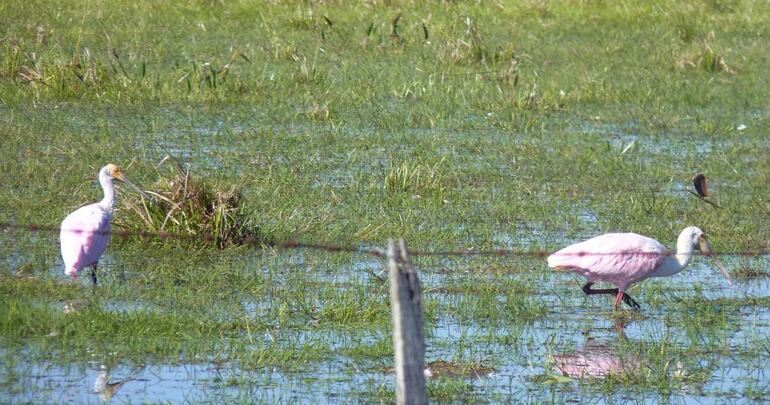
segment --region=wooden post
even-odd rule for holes
[[[423,319],[422,314],[422,290],[416,274],[409,260],[405,243],[403,239],[399,240],[399,247],[397,251],[394,240],[389,239],[387,252],[390,286],[390,291],[393,325],[393,337],[395,364],[397,404],[426,404],[427,400],[425,388]]]

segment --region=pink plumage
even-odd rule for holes
[[[97,203],[82,207],[68,215],[62,222],[60,236],[62,258],[65,265],[65,274],[72,277],[76,276],[79,271],[85,267],[96,265],[98,261],[108,244],[109,238],[111,212],[103,209]]]
[[[624,290],[631,284],[645,279],[660,266],[668,251],[662,244],[653,239],[633,233],[609,233],[578,243],[571,245],[556,252],[548,257],[548,265],[553,268],[571,270],[583,275],[590,282],[608,282]]]
[[[582,275],[587,279],[588,283],[583,286],[583,291],[587,294],[612,294],[616,296],[615,303],[616,309],[621,300],[637,310],[640,306],[625,291],[631,284],[639,282],[651,277],[663,277],[673,275],[681,271],[688,265],[694,250],[699,250],[708,255],[712,251],[702,230],[694,225],[684,229],[678,237],[676,253],[672,253],[663,245],[654,239],[633,233],[611,233],[598,236],[566,247],[550,255],[547,260],[550,268],[570,270]],[[592,289],[591,286],[597,282],[606,282],[615,285],[616,289]],[[717,259],[716,263],[729,282],[729,276]]]
[[[93,284],[97,284],[96,271],[98,261],[108,245],[110,230],[110,222],[114,208],[115,194],[113,179],[124,182],[140,190],[126,179],[118,166],[109,163],[99,171],[98,179],[104,193],[104,198],[99,202],[82,207],[69,214],[62,222],[60,233],[61,252],[65,267],[65,274],[75,279],[79,271],[86,267],[92,267],[91,277]]]

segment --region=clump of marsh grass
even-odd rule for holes
[[[770,272],[763,269],[750,263],[748,259],[744,259],[740,265],[731,274],[734,278],[739,279],[750,280],[770,276]]]
[[[241,189],[236,185],[225,186],[192,176],[191,172],[174,163],[171,168],[159,174],[159,180],[146,193],[155,198],[151,201],[141,196],[127,193],[122,215],[117,217],[124,218],[115,224],[129,228],[141,227],[144,231],[188,236],[195,243],[212,244],[220,249],[230,246],[272,243],[262,233],[259,226],[244,212]]]
[[[427,363],[425,369],[425,376],[428,378],[462,378],[471,377],[480,378],[488,375],[496,371],[494,368],[482,364],[478,362],[457,362],[438,359],[434,361]],[[394,367],[381,367],[380,371],[391,374],[395,372]],[[390,340],[386,342],[390,345]]]
[[[448,377],[452,378],[461,377],[473,377],[480,378],[488,375],[494,372],[495,369],[477,362],[466,363],[462,363],[440,360],[436,360],[427,364],[426,373],[433,377]]]
[[[404,163],[398,166],[392,167],[385,178],[384,189],[390,192],[405,192],[418,193],[432,190],[440,192],[444,190],[442,183],[442,172],[441,167],[445,160],[443,159],[432,165],[421,163]]]
[[[190,68],[184,70],[184,74],[175,81],[179,84],[184,83],[187,88],[188,92],[204,90],[216,90],[222,86],[235,63],[240,60],[250,63],[250,59],[238,49],[235,49],[230,55],[227,62],[219,68],[210,62],[199,63],[193,61]],[[114,56],[125,76],[128,77],[121,63],[117,53],[113,53]],[[146,73],[146,66],[143,62],[142,67],[142,79]]]
[[[510,60],[512,72],[502,72],[503,76],[507,75],[511,78],[518,74],[518,60],[515,52],[510,44],[502,46],[494,46],[484,37],[476,21],[470,17],[464,17],[463,22],[465,29],[463,35],[453,40],[448,41],[441,49],[441,59],[455,64],[478,65],[489,67],[496,66],[502,63],[507,65]],[[427,33],[427,28],[424,28],[424,33]],[[425,40],[427,40],[427,34],[425,34]]]
[[[3,57],[0,61],[0,78],[8,80],[20,79],[23,81],[33,81],[34,76],[42,76],[39,72],[35,65],[37,61],[40,47],[44,40],[44,36],[40,36],[40,39],[34,42],[21,36],[11,34],[0,39],[0,53]],[[35,71],[34,75],[24,71]]]
[[[485,43],[478,27],[474,20],[467,16],[464,21],[466,29],[463,36],[453,41],[448,42],[445,50],[449,60],[455,63],[465,62],[471,64],[479,63],[483,64],[490,60],[494,54]]]
[[[322,105],[314,102],[306,109],[305,114],[308,119],[312,121],[329,121],[331,118],[331,112],[329,107],[325,104]]]
[[[118,74],[117,66],[110,69],[109,62],[78,42],[70,55],[62,54],[55,41],[50,39],[51,33],[42,26],[32,27],[28,25],[22,35],[12,34],[5,38],[0,39],[0,71],[0,78],[27,84],[34,88],[42,89],[39,84],[58,95],[72,95],[84,89],[103,89],[112,84],[120,84],[124,86],[130,81],[125,70],[117,56],[117,51],[112,51],[123,75]]]
[[[680,57],[676,63],[676,67],[684,69],[699,69],[714,73],[735,74],[735,71],[727,64],[723,55],[714,49],[709,42],[714,40],[714,35],[712,31],[701,43],[699,49],[692,53]]]

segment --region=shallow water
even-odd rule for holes
[[[10,389],[21,393],[4,396],[11,402],[27,402],[88,403],[112,401],[116,403],[144,403],[237,402],[241,401],[267,403],[303,401],[310,399],[329,403],[342,392],[350,390],[351,384],[337,383],[334,373],[343,371],[332,369],[321,370],[307,375],[287,375],[275,370],[247,371],[228,365],[202,365],[192,364],[170,365],[118,365],[109,369],[95,361],[84,366],[63,368],[46,363],[20,368],[15,371],[25,378]]]
[[[696,257],[688,269],[672,278],[649,280],[629,291],[642,306],[641,313],[619,316],[611,311],[611,297],[585,297],[580,288],[584,280],[580,276],[548,270],[542,258],[528,257],[414,257],[424,290],[426,306],[434,312],[426,327],[426,360],[477,363],[494,370],[489,374],[461,380],[468,386],[467,402],[504,401],[617,403],[625,399],[640,402],[705,403],[765,399],[770,395],[770,303],[770,276],[737,280],[729,287],[708,258]],[[33,303],[53,311],[75,313],[94,306],[107,314],[136,314],[148,312],[190,313],[223,321],[246,319],[265,322],[257,332],[240,331],[231,339],[290,349],[309,342],[329,351],[330,355],[298,365],[277,364],[252,370],[238,364],[213,362],[216,352],[203,359],[181,358],[159,363],[139,364],[115,357],[65,362],[35,353],[39,343],[30,342],[26,350],[9,350],[0,342],[6,360],[0,370],[0,399],[4,402],[98,402],[106,399],[104,392],[93,392],[98,379],[116,384],[110,399],[119,402],[302,402],[379,401],[378,391],[392,392],[391,357],[381,355],[370,357],[347,354],[345,348],[375,346],[387,337],[387,331],[364,324],[350,330],[303,313],[297,308],[305,304],[317,312],[338,304],[317,291],[342,295],[349,299],[386,300],[387,288],[384,260],[363,254],[337,256],[310,250],[230,253],[211,252],[205,260],[163,256],[165,251],[125,252],[114,242],[101,261],[99,299],[81,298]],[[156,129],[157,141],[138,140],[136,147],[162,157],[165,149],[198,169],[240,171],[245,160],[256,166],[291,166],[297,158],[274,150],[269,156],[249,155],[243,135],[275,130],[287,138],[306,136],[310,126],[227,122],[211,112],[177,127]],[[149,302],[137,300],[131,287],[155,288],[149,264],[156,260],[172,270],[193,267],[192,280],[227,258],[225,270],[259,274],[270,284],[263,290],[223,297],[193,309],[159,299]],[[489,245],[493,248],[523,250],[566,244],[607,230],[601,205],[580,202],[557,208],[572,212],[574,227],[517,219],[494,227],[458,249]],[[642,162],[683,157],[694,158],[746,143],[767,142],[735,138],[725,142],[680,135],[671,138],[642,136],[634,123],[623,126],[586,123],[574,126],[578,135],[607,143],[610,154],[639,155]],[[2,272],[35,280],[65,282],[55,236],[4,230],[0,236]],[[351,184],[370,186],[356,175],[384,175],[393,164],[389,150],[377,146],[359,153],[339,153],[314,176],[310,189],[339,190]],[[454,170],[470,169],[515,177],[514,158],[502,157],[490,162],[484,152],[463,153],[469,134],[448,130],[440,136],[461,145],[453,149],[437,141],[443,155],[456,161]],[[490,202],[482,199],[465,208],[471,217],[452,220],[483,220]],[[472,233],[473,225],[453,222],[423,225],[438,229],[449,229],[453,235]],[[661,190],[670,197],[683,195],[690,184],[674,178]],[[505,313],[508,302],[528,316],[527,308],[544,308],[542,314],[520,319]],[[518,135],[493,132],[486,134],[490,147],[501,141],[519,143]],[[297,319],[280,329],[273,319],[282,306]],[[524,286],[519,298],[494,289],[503,282]],[[748,259],[753,267],[770,273],[770,260],[765,256]],[[731,272],[743,265],[742,257],[726,256],[721,260]],[[485,288],[494,292],[488,308],[474,307]],[[347,128],[332,134],[354,138],[372,128]],[[602,373],[580,373],[575,366],[605,364]],[[404,132],[429,141],[436,131],[413,129]],[[327,158],[309,149],[300,158],[317,163]],[[553,148],[547,141],[535,138],[526,141],[536,148]],[[566,372],[557,359],[581,359]],[[278,295],[284,291],[307,293],[294,301]],[[168,112],[164,120],[176,123],[178,112]],[[89,128],[86,122],[74,122],[73,129]],[[730,186],[715,180],[713,190]],[[414,146],[396,145],[402,153]],[[202,148],[201,139],[215,139]],[[617,361],[631,357],[633,365]],[[183,274],[180,283],[191,281]]]
[[[558,402],[583,401],[610,403],[622,398],[647,401],[693,402],[750,399],[768,392],[769,352],[746,349],[752,345],[766,345],[770,330],[770,307],[739,304],[745,298],[770,298],[770,277],[736,280],[734,287],[728,286],[706,258],[696,258],[689,269],[672,278],[651,280],[632,293],[642,306],[642,311],[629,320],[618,320],[610,313],[611,298],[583,296],[579,276],[536,269],[526,273],[476,274],[452,269],[463,268],[466,259],[445,259],[449,266],[443,271],[421,266],[421,257],[416,262],[426,293],[426,303],[444,308],[474,297],[462,292],[440,292],[442,285],[475,277],[480,282],[507,279],[538,287],[527,299],[546,304],[547,314],[531,321],[511,322],[492,319],[466,319],[441,312],[426,332],[426,361],[474,362],[493,369],[488,375],[464,379],[476,397],[498,400],[545,400],[556,394]],[[288,370],[278,366],[249,370],[227,363],[135,364],[112,358],[107,369],[114,393],[93,392],[105,362],[96,360],[64,366],[50,361],[26,361],[24,352],[4,355],[15,360],[0,371],[2,396],[11,402],[98,402],[109,399],[120,402],[229,402],[238,401],[283,402],[307,401],[325,403],[354,398],[365,399],[382,387],[390,387],[393,376],[382,368],[391,364],[389,359],[356,359],[343,353],[348,345],[378,341],[381,335],[340,330],[310,328],[291,332],[290,343],[315,342],[329,347],[333,354],[330,358]],[[654,386],[614,383],[610,400],[600,380],[616,374],[637,378],[658,370],[660,359],[647,359],[645,351],[633,351],[636,344],[666,344],[681,348],[694,347],[692,331],[680,323],[688,322],[686,313],[670,313],[673,302],[690,297],[705,300],[739,300],[735,306],[726,309],[730,321],[698,338],[705,345],[700,358],[668,356],[670,391],[662,392]],[[280,255],[290,267],[303,273],[307,281],[348,289],[374,282],[385,264],[379,259],[362,257],[341,268],[318,261],[309,250]],[[274,303],[270,294],[243,298],[242,313],[257,318],[268,315]],[[159,310],[149,305],[116,299],[94,302],[106,311],[131,312]],[[249,337],[280,344],[286,333],[265,333]],[[600,373],[575,371],[581,363],[604,369]],[[738,266],[740,258],[723,257],[727,269]],[[751,264],[768,270],[768,261],[759,257]],[[659,301],[649,302],[658,289],[665,292]],[[507,298],[500,296],[496,300],[503,304]],[[252,260],[251,252],[243,260]],[[559,374],[566,379],[553,380]]]

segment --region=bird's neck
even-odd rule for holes
[[[104,197],[99,204],[103,209],[109,212],[112,212],[114,208],[115,198],[115,191],[114,186],[112,180],[108,174],[104,173],[100,173],[99,177],[99,181],[104,193]]]
[[[684,232],[678,237],[677,244],[677,248],[676,259],[682,269],[687,266],[689,262],[692,257],[694,249],[690,235]]]
[[[653,277],[664,277],[676,274],[685,269],[691,259],[693,252],[693,248],[692,244],[688,238],[680,236],[677,242],[676,252],[667,256],[662,264],[655,273],[650,276]]]
[[[670,265],[669,275],[675,274],[682,271],[689,263],[693,254],[693,248],[692,243],[689,238],[684,235],[680,235],[677,242],[676,254],[669,256]]]

